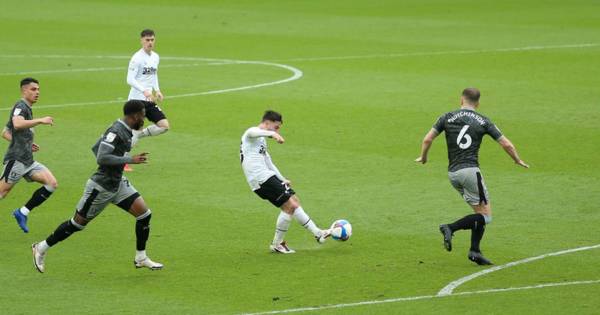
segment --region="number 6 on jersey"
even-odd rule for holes
[[[457,138],[457,142],[458,146],[462,149],[466,149],[470,147],[472,143],[472,139],[470,135],[466,133],[467,129],[471,126],[467,125],[464,125],[459,134]],[[466,141],[466,143],[462,143],[462,141],[463,137]]]

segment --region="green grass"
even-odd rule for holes
[[[447,181],[444,138],[436,140],[427,166],[415,165],[422,137],[441,113],[457,108],[460,91],[470,85],[482,89],[482,109],[515,144],[532,169],[519,169],[488,137],[479,157],[493,201],[494,221],[488,228],[481,246],[496,265],[555,251],[600,243],[598,231],[600,195],[598,76],[600,46],[493,52],[489,49],[598,43],[600,5],[592,1],[410,1],[173,1],[39,1],[3,4],[0,13],[0,112],[5,114],[19,97],[18,80],[33,71],[118,67],[122,70],[31,74],[41,81],[42,95],[34,116],[53,115],[56,125],[36,127],[36,141],[43,149],[34,157],[52,170],[59,182],[59,190],[30,216],[31,234],[21,234],[9,213],[24,203],[38,186],[21,182],[0,205],[0,314],[126,313],[231,314],[434,294],[449,282],[483,269],[467,261],[469,233],[457,233],[454,252],[444,252],[437,226],[471,212]],[[147,26],[157,30],[157,51],[161,54],[160,85],[166,96],[225,89],[285,79],[293,73],[278,67],[247,64],[175,66],[204,62],[167,58],[184,57],[270,61],[290,65],[303,71],[303,78],[286,84],[229,93],[170,99],[163,106],[173,129],[164,136],[141,140],[135,151],[151,151],[151,161],[128,176],[154,212],[148,253],[167,267],[160,273],[132,269],[135,239],[133,218],[112,205],[85,230],[53,248],[47,256],[47,273],[40,275],[32,268],[29,245],[46,237],[61,222],[70,217],[95,164],[90,148],[109,124],[121,114],[121,103],[130,91],[125,82],[127,58],[139,48],[138,33]],[[319,245],[294,222],[287,239],[298,254],[284,257],[267,253],[278,211],[249,191],[239,164],[238,151],[241,132],[257,122],[266,107],[283,112],[285,145],[269,144],[276,165],[292,180],[306,210],[322,227],[341,217],[352,221],[355,233],[349,242]],[[402,313],[594,313],[600,305],[598,284],[429,299],[322,311],[327,314],[358,313],[379,314]],[[531,262],[481,277],[458,288],[457,292],[524,286],[567,281],[598,280],[599,249]],[[304,61],[295,58],[377,55],[407,54],[400,56]],[[42,106],[89,102],[102,102],[97,105],[50,108]],[[489,50],[481,53],[439,53],[472,50]],[[85,56],[125,56],[121,58],[89,58]],[[40,57],[51,55],[73,55],[77,57]]]

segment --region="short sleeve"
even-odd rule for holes
[[[446,114],[442,114],[444,115],[440,116],[433,126],[433,130],[434,128],[438,133],[442,133],[445,129],[445,120]]]
[[[109,145],[113,147],[114,148],[118,146],[122,141],[122,136],[116,128],[112,127],[111,128],[107,130],[102,139],[101,142]]]
[[[28,110],[29,109],[25,107],[28,105],[22,104],[18,104],[13,108],[12,117],[19,116],[21,116],[26,119],[29,119]]]
[[[494,124],[490,121],[488,120],[486,124],[486,133],[491,136],[495,141],[499,140],[502,136],[503,135],[499,128]]]

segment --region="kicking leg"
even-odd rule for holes
[[[322,230],[316,226],[314,222],[305,212],[300,204],[298,199],[294,194],[281,208],[286,212],[293,215],[297,222],[312,233],[317,241],[320,243],[324,243],[327,237],[330,235],[328,230]]]
[[[154,124],[144,128],[138,136],[140,138],[150,136],[157,136],[164,133],[168,131],[170,127],[168,120],[165,118],[160,120]]]

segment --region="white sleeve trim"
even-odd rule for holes
[[[113,145],[107,142],[103,141],[101,141],[101,144],[106,145],[112,148],[113,150],[115,147]]]

